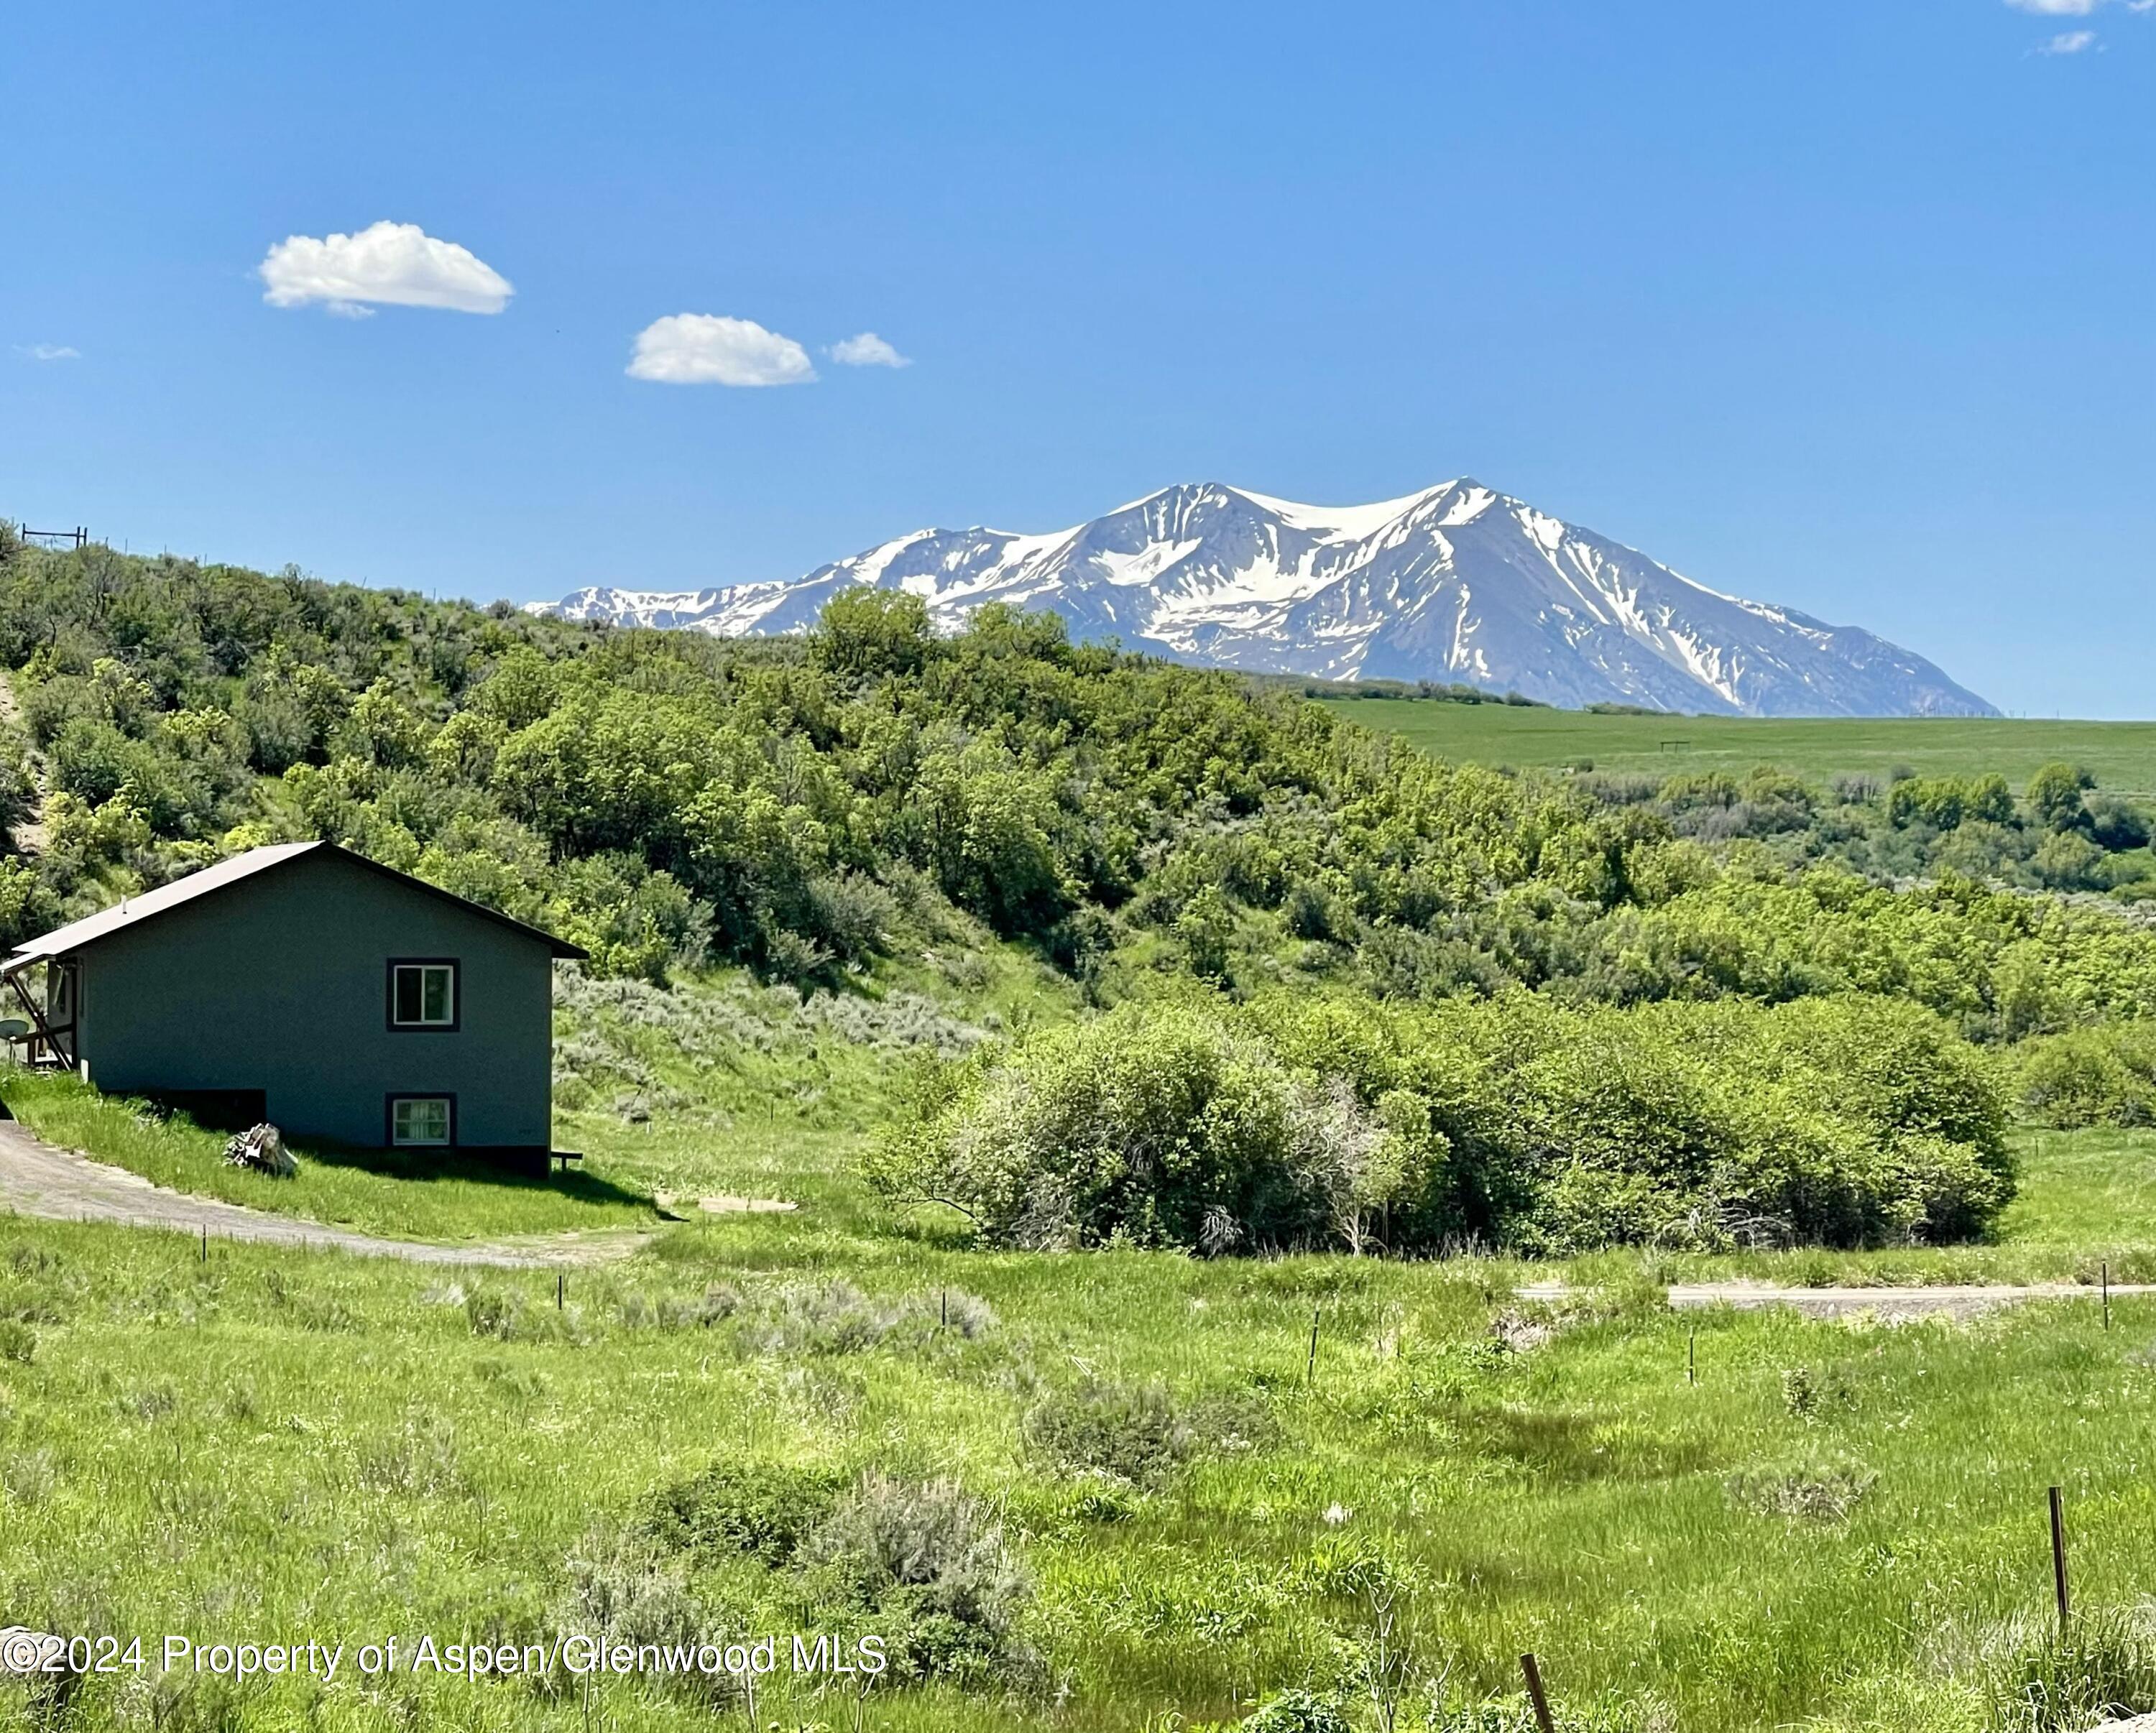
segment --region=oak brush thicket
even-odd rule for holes
[[[8,938],[254,842],[324,835],[585,944],[599,973],[652,978],[711,961],[834,992],[953,906],[1049,960],[1122,1019],[985,1051],[874,1162],[888,1192],[942,1198],[1005,1244],[1176,1243],[1211,1251],[1333,1243],[1416,1251],[1478,1240],[1553,1251],[1603,1244],[1868,1243],[1976,1235],[2012,1192],[1991,1085],[1960,1041],[2012,1041],[2156,1011],[2156,937],[2118,911],[1956,875],[1888,885],[1851,869],[1852,838],[2026,835],[2026,859],[2145,842],[2142,818],[2065,765],[2040,772],[2020,803],[2000,777],[1931,777],[1822,792],[1780,772],[1570,781],[1437,763],[1285,692],[1069,643],[1055,619],[988,608],[957,638],[938,638],[916,597],[865,591],[838,598],[806,642],[743,642],[572,626],[519,613],[92,549],[15,551],[0,571],[0,654],[14,665],[24,728],[5,781],[8,817],[26,821],[44,782],[42,848],[0,860],[0,925]],[[2024,1094],[2076,1116],[2133,1117],[2141,1095],[2087,1059],[2064,1084],[2065,1048]],[[1884,1107],[1852,1064],[1882,1041],[1953,1100]]]

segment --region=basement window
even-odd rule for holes
[[[393,1096],[390,1102],[390,1141],[394,1146],[449,1147],[454,1141],[454,1098],[446,1095],[429,1096]]]
[[[390,966],[390,1027],[399,1029],[454,1030],[458,1027],[458,967],[452,960],[413,960],[393,961]]]

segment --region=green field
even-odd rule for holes
[[[658,1236],[622,1262],[552,1273],[426,1269],[178,1237],[0,1217],[0,1609],[38,1628],[161,1638],[539,1643],[565,1629],[655,1643],[679,1632],[878,1634],[937,1678],[759,1682],[755,1725],[793,1730],[1043,1728],[1159,1733],[1228,1724],[1292,1688],[1345,1706],[1355,1728],[1529,1733],[1513,1657],[1538,1652],[1567,1729],[2079,1733],[2086,1716],[2027,1717],[2028,1681],[2054,1678],[2156,1705],[2156,1634],[2137,1609],[2156,1512],[2137,1439],[2156,1423],[2156,1301],[2119,1296],[2107,1331],[2094,1296],[1893,1327],[1772,1313],[1671,1312],[1659,1284],[1743,1276],[1800,1284],[2156,1278],[2156,1132],[2018,1132],[2022,1191],[1989,1243],[1929,1250],[1394,1261],[1328,1255],[1204,1261],[1162,1251],[1049,1256],[968,1249],[942,1218],[891,1216],[851,1170],[901,1072],[893,1059],[961,1016],[1015,1022],[1060,1006],[1055,977],[993,947],[957,991],[924,967],[843,1010],[722,972],[674,990],[572,983],[561,1007],[562,1085],[589,1175],[542,1187],[413,1188],[388,1175],[317,1170],[283,1185],[224,1171],[208,1135],[154,1127],[67,1083],[15,1076],[5,1094],[32,1124],[175,1185],[386,1228],[494,1235],[642,1222]],[[747,1715],[745,1695],[648,1679],[471,1682],[440,1674],[363,1679],[92,1674],[61,1718],[0,1686],[0,1728],[658,1730]],[[2050,1644],[2044,1488],[2066,1488],[2087,1654]],[[711,1192],[798,1199],[796,1214],[707,1217],[689,1202]],[[1572,1298],[1525,1302],[1515,1288],[1555,1280]],[[640,1200],[658,1192],[687,1220],[657,1220]]]
[[[1458,761],[1522,768],[1591,764],[1597,770],[1669,774],[1703,769],[1743,772],[1767,762],[1823,782],[1839,774],[1885,775],[1902,766],[1922,776],[2002,774],[2017,788],[2043,763],[2061,760],[2086,767],[2106,791],[2128,794],[2156,794],[2156,723],[1981,719],[1766,719],[1598,714],[1534,707],[1389,698],[1327,698],[1326,707],[1367,727],[1399,734],[1435,756]]]
[[[1890,1329],[1772,1313],[1671,1314],[1648,1285],[1672,1269],[1633,1256],[1574,1267],[1579,1297],[1553,1306],[1512,1299],[1515,1282],[1566,1273],[1476,1258],[1419,1265],[1334,1257],[1203,1263],[1170,1254],[988,1255],[869,1223],[826,1167],[816,1209],[681,1226],[624,1264],[573,1273],[561,1310],[547,1273],[465,1274],[219,1243],[206,1264],[179,1238],[0,1218],[0,1581],[10,1619],[123,1636],[533,1642],[567,1627],[639,1639],[672,1629],[881,1632],[895,1644],[975,1642],[987,1669],[972,1688],[764,1682],[757,1725],[796,1729],[1178,1729],[1232,1719],[1288,1685],[1450,1733],[1523,1729],[1513,1656],[1539,1653],[1564,1727],[1968,1730],[2006,1724],[2021,1681],[2052,1668],[2043,1489],[2066,1489],[2076,1590],[2094,1657],[2071,1664],[2122,1696],[2156,1688],[2147,1634],[2131,1624],[2156,1521],[2141,1439],[2156,1423],[2156,1304],[2120,1299],[2107,1332],[2093,1300]],[[624,1678],[556,1688],[434,1675],[365,1680],[92,1675],[70,1708],[82,1725],[171,1728],[676,1728],[707,1723],[708,1693]],[[963,1483],[974,1554],[997,1558],[995,1624],[938,1625],[935,1586],[898,1593],[778,1541],[749,1550],[781,1517],[746,1477],[825,1507],[870,1484],[897,1523],[947,1479]],[[2146,1133],[2030,1143],[2029,1188],[1997,1255],[2027,1243],[2156,1245]],[[0,1690],[0,1726],[50,1728],[24,1695]],[[643,1165],[626,1152],[600,1167],[627,1184]]]

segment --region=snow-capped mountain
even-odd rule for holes
[[[1316,508],[1212,483],[1173,486],[1070,530],[1032,536],[980,528],[920,531],[793,580],[672,593],[588,587],[534,612],[732,636],[804,631],[832,595],[853,584],[902,590],[923,597],[939,627],[953,629],[973,608],[993,601],[1059,613],[1078,639],[1107,639],[1189,663],[1330,678],[1460,681],[1570,707],[1610,700],[1682,711],[1783,715],[1997,715],[1994,708],[1922,659],[1863,631],[1714,592],[1631,550],[1465,478],[1374,505]]]

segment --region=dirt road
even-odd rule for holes
[[[132,1173],[45,1143],[13,1120],[0,1121],[0,1212],[51,1219],[95,1221],[234,1240],[397,1259],[419,1264],[530,1268],[587,1263],[632,1248],[647,1237],[639,1233],[583,1236],[567,1245],[548,1235],[526,1243],[445,1244],[381,1238],[164,1189]]]
[[[1725,1305],[1746,1310],[1783,1305],[1811,1316],[1835,1317],[1865,1312],[1884,1317],[1970,1316],[1999,1306],[2035,1300],[2076,1299],[2097,1301],[2100,1290],[2094,1285],[2064,1283],[2027,1284],[1950,1284],[1897,1286],[1787,1286],[1751,1282],[1673,1284],[1668,1290],[1670,1305],[1677,1310],[1700,1310]],[[1573,1292],[1561,1283],[1530,1284],[1516,1291],[1524,1300],[1556,1301]],[[2112,1284],[2109,1290],[2113,1298],[2156,1293],[2156,1284]]]

